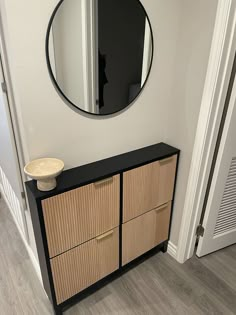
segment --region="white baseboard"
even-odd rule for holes
[[[173,244],[173,243],[169,241],[168,243],[168,247],[167,251],[169,255],[173,257],[173,258],[177,260],[177,246]]]
[[[41,272],[38,260],[36,258],[31,248],[28,244],[20,228],[16,219],[15,218],[13,208],[12,210],[10,204],[4,193],[4,191],[2,186],[0,183],[0,191],[1,195],[4,199],[9,209],[12,216],[14,222],[18,230],[22,240],[25,246],[31,261],[38,277],[41,283],[42,283],[42,279]]]

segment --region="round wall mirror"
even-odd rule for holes
[[[134,101],[141,92],[148,78],[151,67],[153,55],[153,37],[149,19],[144,8],[139,0],[64,0],[59,2],[53,13],[49,23],[46,42],[46,53],[49,72],[55,86],[61,96],[78,109],[96,115],[106,115],[115,113],[122,110]]]

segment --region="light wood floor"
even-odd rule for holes
[[[131,315],[136,314],[159,315],[201,315],[229,315],[236,314],[236,245],[200,259],[195,257],[183,265],[179,264],[167,254],[160,253],[140,265],[68,310],[64,315],[93,315],[102,314]],[[1,198],[0,203],[0,315],[35,315],[46,315],[53,314],[50,303],[45,295],[12,219],[5,204]]]

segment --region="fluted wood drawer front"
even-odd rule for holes
[[[173,195],[175,179],[176,172],[177,156],[178,155],[176,155],[169,158],[159,161],[160,166],[158,194],[158,206],[170,201],[173,199]]]
[[[56,294],[57,302],[59,304],[63,302],[111,273],[119,268],[119,229],[117,228],[97,238],[83,244],[61,255],[51,259],[51,265],[55,290]]]
[[[142,215],[122,225],[122,265],[124,265],[145,253],[153,248],[159,244],[167,240],[168,238],[170,220],[171,206],[171,201],[169,203],[149,212]]]
[[[42,201],[43,213],[50,257],[53,257],[89,240],[119,225],[119,212],[120,176],[118,175],[112,178],[85,186],[56,196]]]
[[[126,222],[140,215],[172,200],[173,195],[177,157],[176,155],[169,158],[149,164],[129,171],[124,173],[123,178],[124,183],[123,194],[124,192],[123,201],[123,222]]]

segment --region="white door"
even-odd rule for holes
[[[210,190],[203,222],[203,226],[205,230],[203,237],[200,237],[196,255],[200,257],[233,244],[236,243],[236,80],[235,78],[232,92],[227,115],[217,158],[211,186]]]
[[[25,212],[25,203],[23,202],[22,193],[24,191],[23,187],[23,183],[20,171],[16,147],[9,106],[2,65],[2,61],[0,57],[0,125],[0,186],[5,198],[17,224],[25,238],[27,239],[27,235]]]

